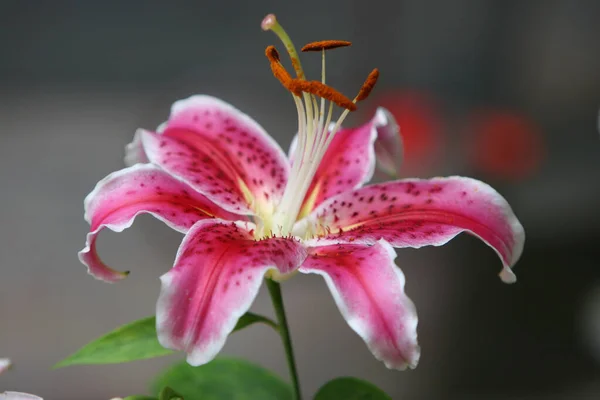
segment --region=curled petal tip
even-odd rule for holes
[[[268,14],[268,15],[264,17],[263,21],[261,22],[261,26],[262,30],[267,31],[271,29],[277,22],[276,16],[273,14]]]
[[[517,279],[515,274],[514,274],[510,268],[506,267],[504,267],[500,273],[499,275],[501,279],[504,283],[510,284],[515,283]]]
[[[88,239],[88,243],[86,243],[86,247],[79,252],[78,255],[80,262],[86,266],[90,275],[99,280],[109,283],[115,283],[121,281],[129,275],[129,271],[124,271],[124,272],[113,269],[109,267],[101,260],[96,251],[95,246],[94,237],[95,233],[93,232],[87,235],[92,235],[92,240]]]
[[[374,145],[377,159],[377,168],[394,180],[398,178],[403,159],[404,152],[402,139],[400,133],[399,126],[391,113],[386,109],[382,107],[378,107],[375,116],[377,132],[377,139]]]
[[[419,347],[418,344],[414,350],[414,355],[411,361],[409,362],[408,367],[411,369],[415,369],[418,365],[420,359],[421,353],[420,345]]]
[[[405,371],[408,369],[412,370],[417,368],[420,358],[421,354],[421,350],[420,345],[416,344],[408,354],[407,352],[407,358],[404,360],[397,361],[399,360],[387,360],[383,358],[375,357],[380,361],[382,361],[387,368],[391,370]]]
[[[119,271],[112,269],[104,275],[98,275],[97,273],[93,273],[88,270],[88,274],[92,275],[95,279],[100,280],[107,283],[116,283],[121,281],[128,277],[131,271]]]

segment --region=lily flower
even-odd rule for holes
[[[375,69],[352,101],[325,83],[325,50],[350,44],[339,41],[314,42],[303,48],[322,52],[322,80],[307,81],[298,55],[290,39],[272,14],[263,19],[262,29],[274,31],[284,43],[297,76],[293,79],[284,67],[274,46],[265,51],[274,75],[290,93],[298,111],[298,133],[288,157],[258,123],[229,104],[209,96],[195,96],[174,103],[169,119],[155,132],[140,129],[127,149],[126,162],[131,166],[103,178],[85,200],[86,218],[92,227],[79,258],[95,278],[114,283],[127,275],[106,266],[95,252],[96,235],[104,228],[119,232],[129,227],[138,214],[149,213],[185,235],[172,269],[161,277],[162,285],[157,307],[157,333],[162,346],[185,351],[190,364],[199,365],[214,359],[238,320],[250,307],[265,277],[280,281],[299,273],[322,275],[340,311],[352,329],[361,336],[372,353],[389,368],[402,369],[416,367],[421,352],[417,343],[417,315],[413,303],[404,292],[405,277],[394,261],[396,247],[442,246],[463,231],[479,237],[499,255],[503,266],[500,276],[506,283],[515,281],[511,268],[521,255],[525,233],[506,200],[486,183],[463,177],[399,180],[364,186],[371,178],[378,162],[383,171],[397,172],[402,149],[397,128],[390,114],[381,108],[367,124],[350,130],[340,127],[346,116],[369,94],[380,74]],[[335,123],[331,123],[334,105],[344,109]]]

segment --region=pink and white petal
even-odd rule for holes
[[[206,196],[217,205],[231,212],[243,214],[255,214],[253,205],[254,199],[244,181],[248,176],[237,176],[231,160],[222,157],[219,149],[209,145],[204,146],[201,150],[181,140],[147,131],[139,131],[145,152],[151,162],[159,166],[170,174],[190,185],[194,190]]]
[[[186,235],[178,251],[174,266],[169,272],[161,277],[162,287],[157,306],[157,330],[160,343],[165,347],[184,351],[188,354],[187,361],[194,366],[206,363],[213,359],[223,346],[227,337],[233,330],[238,320],[250,307],[265,275],[270,269],[285,274],[295,270],[306,257],[306,250],[300,242],[291,238],[270,238],[256,241],[252,235],[254,227],[251,223],[205,220],[197,223]]]
[[[370,180],[373,174],[375,166],[375,159],[374,144],[377,137],[377,128],[386,123],[385,114],[378,112],[369,122],[357,128],[343,129],[336,133],[322,160],[306,195],[300,217],[306,216],[316,207],[328,198],[352,189],[360,187]]]
[[[379,107],[376,112],[376,117],[380,122],[377,126],[377,139],[374,144],[377,168],[384,173],[395,178],[399,176],[403,158],[403,144],[399,127],[392,114],[386,108]]]
[[[35,395],[19,392],[9,391],[4,392],[0,393],[0,400],[44,400],[40,397]]]
[[[446,243],[461,232],[468,232],[478,237],[495,250],[502,260],[504,268],[500,274],[501,279],[509,284],[517,279],[511,269],[522,253],[525,237],[524,230],[508,203],[501,195],[488,185],[474,179],[462,177],[450,177],[426,180],[410,179],[372,185],[331,198],[312,213],[309,218],[297,224],[296,231],[312,226],[320,238],[312,240],[318,243],[355,243],[372,244],[382,238],[396,247],[410,247],[417,248],[428,245],[440,246]]]
[[[227,212],[216,205],[184,183],[172,177],[158,167],[151,164],[138,164],[131,167],[112,173],[100,181],[84,201],[86,222],[90,223],[90,232],[87,236],[86,245],[79,253],[79,260],[88,267],[88,272],[96,278],[109,282],[115,282],[124,278],[128,274],[110,268],[101,260],[96,251],[96,237],[105,227],[118,233],[131,226],[136,216],[143,213],[149,213],[165,223],[171,228],[184,233],[198,220],[214,217],[235,220],[243,219],[244,217]]]
[[[227,103],[210,96],[195,96],[174,103],[170,117],[163,127],[162,135],[142,133],[141,137],[145,152],[149,160],[185,181],[219,205],[232,212],[251,213],[254,209],[258,214],[270,213],[282,196],[289,173],[289,166],[286,156],[274,140],[266,133],[262,127],[248,116]]]
[[[314,273],[323,276],[341,313],[351,327],[366,343],[371,352],[390,369],[416,368],[420,355],[420,349],[417,342],[417,314],[413,303],[404,292],[405,278],[402,272],[394,263],[396,254],[392,246],[384,241],[379,241],[373,246],[346,244],[312,248],[308,257],[298,271],[304,273]]]
[[[10,359],[6,358],[0,358],[0,374],[7,371],[11,366],[12,364]]]

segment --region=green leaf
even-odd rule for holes
[[[163,386],[168,386],[182,394],[185,399],[220,400],[288,400],[293,398],[291,386],[273,373],[261,367],[243,360],[220,358],[199,367],[193,367],[185,362],[178,363],[159,376],[153,384],[153,393],[157,393]]]
[[[340,399],[349,400],[391,400],[391,397],[376,386],[369,382],[351,377],[341,377],[330,381],[320,388],[313,400],[336,400]]]
[[[125,325],[89,343],[80,349],[75,353],[57,364],[55,368],[63,367],[71,365],[84,364],[104,364],[119,363],[155,357],[164,356],[172,353],[172,351],[161,346],[158,341],[155,326],[155,317],[149,317]]]
[[[264,316],[250,312],[246,312],[238,321],[233,331],[234,332],[241,330],[245,328],[250,325],[257,323],[263,323],[271,327],[278,332],[278,327],[277,323],[270,319]]]
[[[163,356],[174,352],[161,346],[157,338],[155,317],[149,317],[125,325],[89,343],[70,356],[55,365],[54,368],[58,368],[72,365],[91,364],[112,364]],[[252,324],[262,322],[278,330],[277,324],[268,318],[263,316],[248,312],[239,319],[234,331],[240,330]]]
[[[169,387],[165,387],[160,393],[159,396],[159,400],[184,400],[184,398],[179,394]]]

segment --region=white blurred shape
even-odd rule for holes
[[[11,367],[11,363],[10,359],[6,358],[0,358],[0,374],[1,374],[6,371]]]
[[[0,400],[43,400],[42,398],[37,396],[25,393],[18,392],[6,391],[7,392],[0,393]]]

